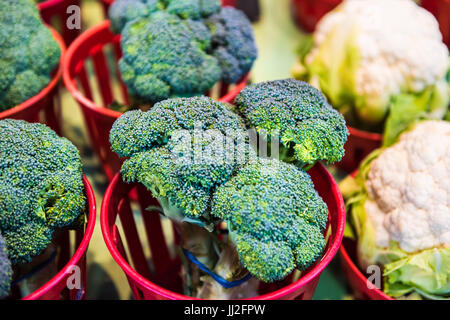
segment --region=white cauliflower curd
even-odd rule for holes
[[[413,0],[345,0],[336,8],[327,14],[320,20],[314,33],[312,49],[300,60],[298,70],[304,70],[304,74],[294,72],[294,76],[302,77],[321,90],[327,97],[332,105],[343,113],[350,125],[369,131],[383,131],[386,138],[390,143],[395,140],[400,132],[417,119],[443,119],[450,100],[450,86],[448,74],[450,66],[449,51],[443,40],[438,23],[432,14],[419,6]]]
[[[397,241],[402,251],[413,252],[433,247],[450,246],[450,123],[443,121],[425,121],[420,123],[411,131],[404,133],[396,144],[384,150],[371,164],[368,178],[365,183],[369,196],[364,205],[368,218],[372,220],[376,235],[376,246],[388,248],[390,241]]]

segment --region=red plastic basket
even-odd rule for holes
[[[348,128],[350,134],[346,143],[344,147],[345,149],[345,155],[342,160],[338,163],[336,165],[338,168],[348,173],[351,173],[358,168],[363,159],[367,156],[374,150],[380,147],[382,143],[382,135],[377,133],[373,133],[356,129],[357,128],[349,127]]]
[[[123,270],[127,278],[135,299],[140,300],[146,299],[175,300],[194,299],[180,293],[182,284],[180,274],[181,262],[170,252],[174,252],[173,244],[168,245],[170,237],[162,227],[159,213],[144,211],[151,206],[158,206],[158,203],[142,185],[124,183],[120,174],[116,174],[109,186],[103,200],[101,212],[101,223],[102,231],[107,247],[115,260]],[[331,228],[331,235],[329,239],[322,259],[307,271],[296,281],[292,282],[292,275],[282,281],[269,285],[261,283],[260,288],[262,295],[251,299],[264,300],[282,299],[289,300],[303,300],[312,298],[322,271],[335,256],[342,240],[345,224],[345,212],[344,203],[337,185],[330,174],[323,165],[317,164],[310,172],[315,188],[327,204],[329,212],[329,219],[328,223]],[[143,249],[144,245],[138,233],[135,217],[132,212],[128,196],[136,189],[149,247],[151,252],[153,269],[150,269]],[[177,237],[175,232],[175,242],[177,242]]]
[[[121,56],[120,35],[114,35],[110,30],[110,21],[106,21],[83,33],[69,48],[64,63],[64,71],[63,76],[66,87],[81,106],[89,132],[93,147],[100,159],[105,173],[110,181],[120,168],[121,162],[115,153],[110,150],[109,132],[116,119],[121,116],[121,113],[104,107],[110,105],[115,99],[128,104],[128,95],[126,86],[120,79],[120,73],[118,69],[118,62]],[[246,75],[234,88],[224,83],[219,83],[209,94],[213,96],[221,97],[220,102],[231,102],[247,84],[250,75]],[[88,68],[89,61],[93,64],[92,73],[95,79],[90,78]],[[96,100],[94,85],[98,87],[101,96]],[[114,61],[108,61],[108,51],[114,57]],[[115,89],[112,84],[116,84]]]
[[[94,193],[87,178],[83,177],[87,201],[87,214],[88,220],[85,230],[71,231],[64,231],[61,235],[57,243],[59,251],[57,264],[60,270],[52,279],[39,289],[24,298],[24,300],[80,300],[85,299],[86,293],[86,254],[90,240],[94,230],[96,218],[96,206]],[[67,289],[67,280],[73,273],[74,265],[81,269],[81,289]],[[70,233],[75,233],[74,241],[71,245]],[[71,252],[71,246],[74,250],[73,255]]]
[[[38,4],[38,8],[40,12],[42,18],[47,24],[52,25],[60,30],[66,44],[68,45],[73,42],[80,33],[80,29],[68,29],[66,26],[66,20],[70,14],[67,12],[67,8],[72,5],[80,6],[80,0],[49,0]]]
[[[343,1],[341,0],[292,0],[293,13],[295,18],[297,22],[304,30],[308,32],[312,32],[315,30],[315,26],[324,15],[333,9]]]
[[[2,112],[0,112],[0,120],[8,118],[23,120],[30,122],[41,122],[46,124],[59,134],[61,133],[60,122],[61,115],[59,93],[59,83],[61,78],[63,67],[63,61],[66,49],[64,42],[60,35],[53,28],[49,27],[55,39],[59,44],[61,51],[61,55],[60,62],[56,70],[53,71],[53,75],[51,80],[49,83],[40,93],[17,106]]]
[[[379,289],[373,287],[369,288],[367,282],[367,278],[360,270],[353,261],[355,261],[356,253],[356,243],[352,240],[344,238],[341,245],[340,251],[340,255],[341,265],[346,278],[348,281],[354,293],[355,297],[360,299],[379,300],[394,300],[393,298],[387,295]]]
[[[421,5],[435,16],[438,21],[443,38],[444,42],[450,47],[450,0],[422,0]]]

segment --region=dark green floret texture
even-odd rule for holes
[[[245,166],[228,182],[217,189],[214,195],[211,213],[218,218],[226,221],[232,237],[236,244],[241,263],[247,268],[252,275],[266,282],[271,282],[283,279],[295,269],[304,270],[311,266],[321,255],[325,246],[325,240],[323,234],[327,221],[328,213],[326,205],[316,191],[308,174],[293,165],[273,159],[259,159]]]
[[[121,170],[124,180],[130,182],[139,182],[145,185],[161,203],[167,216],[186,217],[204,221],[209,219],[208,209],[212,194],[216,187],[229,180],[236,170],[248,160],[251,151],[242,119],[232,111],[231,106],[206,97],[168,99],[157,104],[148,112],[130,111],[123,114],[115,123],[110,133],[111,148],[120,156],[129,157],[124,163]]]
[[[344,145],[349,134],[343,116],[330,106],[321,92],[304,82],[292,79],[288,79],[255,84],[247,87],[237,96],[235,103],[240,112],[247,121],[249,126],[256,129],[258,133],[269,141],[274,134],[280,137],[280,159],[291,163],[295,163],[301,167],[312,165],[321,159],[330,163],[339,162],[344,155]]]
[[[79,153],[75,146],[68,140],[57,136],[55,132],[43,124],[31,124],[21,120],[0,120],[0,231],[6,241],[10,259],[13,264],[29,262],[49,245],[56,229],[70,226],[84,213],[85,203],[84,188],[82,178],[82,167]]]
[[[206,52],[211,43],[211,35],[205,25],[200,22],[192,20],[185,20],[165,12],[158,12],[148,18],[131,22],[125,26],[122,35],[122,43],[123,57],[119,63],[122,78],[129,90],[130,95],[136,99],[141,101],[154,103],[172,97],[201,95],[207,91],[219,81],[221,76],[221,70],[216,59]]]
[[[128,21],[129,22],[138,19],[149,17],[153,12],[164,11],[168,13],[176,15],[180,18],[198,20],[202,18],[218,12],[220,10],[221,4],[220,0],[115,0],[109,10],[108,14],[111,21],[113,32],[120,33]]]
[[[257,51],[252,27],[247,17],[240,11],[229,7],[221,8],[220,1],[192,0],[121,0],[114,2],[109,11],[112,29],[123,37],[121,41],[123,56],[119,63],[121,75],[135,104],[150,105],[169,98],[200,96],[209,91],[217,82],[235,83],[249,72],[257,56]]]
[[[244,75],[248,73],[257,57],[258,51],[254,39],[254,35],[252,25],[243,12],[231,7],[225,7],[220,12],[215,14],[208,18],[205,22],[212,34],[212,49],[214,57],[217,59],[222,70],[222,79],[227,83],[235,83]]]
[[[60,57],[60,48],[47,27],[43,24],[35,3],[29,0],[1,0],[0,5],[0,107],[0,112],[16,106],[36,95],[50,82],[52,71],[57,67]]]
[[[9,295],[10,287],[12,279],[12,270],[11,263],[8,257],[7,252],[6,244],[4,238],[0,235],[0,299],[1,299]]]

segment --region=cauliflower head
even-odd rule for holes
[[[356,178],[357,186],[352,196],[345,196],[349,214],[349,225],[353,226],[358,244],[357,249],[359,264],[363,269],[370,265],[377,264],[384,267],[384,289],[387,294],[397,297],[416,292],[427,298],[443,298],[450,292],[450,138],[450,122],[433,120],[420,122],[409,131],[404,132],[393,146],[375,151],[361,166]]]
[[[60,57],[60,48],[47,27],[43,24],[35,3],[28,0],[1,0],[0,5],[0,86],[0,112],[18,105],[39,93],[49,82],[51,72],[58,64]]]
[[[450,100],[449,85],[446,76],[449,69],[449,52],[442,39],[438,24],[433,15],[410,0],[346,0],[334,10],[329,13],[320,21],[314,34],[314,45],[304,62],[308,71],[310,82],[319,87],[328,97],[332,105],[338,108],[357,124],[362,121],[368,129],[382,126],[387,117],[391,116],[397,104],[406,105],[411,109],[407,113],[413,112],[419,116],[427,115],[432,118],[442,119]],[[400,121],[396,121],[391,127],[398,127]],[[402,122],[401,126],[404,130],[408,124]],[[393,139],[400,133],[396,131],[393,138],[388,139]],[[403,103],[406,98],[410,98],[408,103]],[[397,113],[405,113],[403,109]]]
[[[415,129],[402,135],[396,144],[382,152],[371,164],[366,185],[370,200],[366,201],[365,209],[375,226],[377,246],[388,247],[390,241],[396,241],[401,249],[407,252],[413,252],[435,247],[450,246],[450,123],[442,121],[426,121],[417,125]]]

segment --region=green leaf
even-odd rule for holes
[[[431,299],[439,298],[440,299],[449,299],[450,289],[450,248],[433,248],[413,254],[408,254],[406,257],[384,265],[385,289],[386,294],[396,297],[402,295],[406,292],[416,291],[426,298]]]

